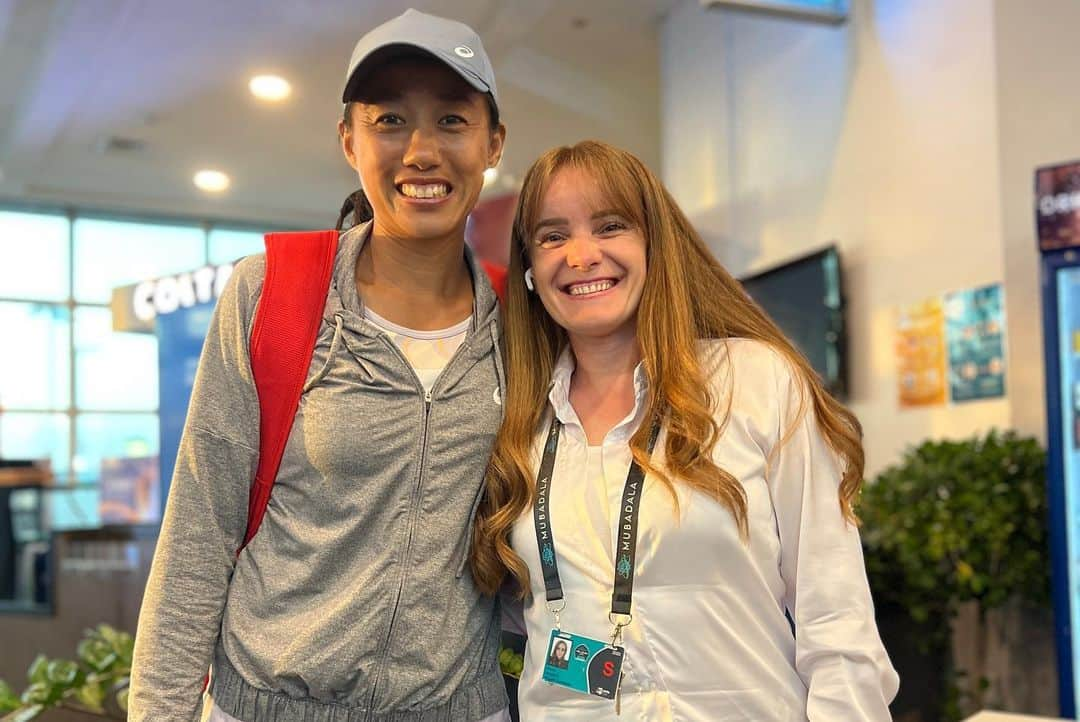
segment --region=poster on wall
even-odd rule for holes
[[[941,298],[934,298],[900,308],[897,317],[896,349],[898,373],[898,396],[900,407],[905,408],[944,404],[946,397],[946,353],[944,309]]]
[[[1080,161],[1038,168],[1035,175],[1036,223],[1040,250],[1044,252],[1080,246]]]
[[[158,456],[147,457],[105,458],[101,462],[99,512],[102,522],[116,524],[150,524],[159,522],[161,511]]]
[[[950,400],[957,402],[1004,397],[1005,393],[1005,327],[1003,293],[1000,283],[988,286],[951,293],[945,296],[946,327],[949,367]]]

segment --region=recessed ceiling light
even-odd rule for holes
[[[483,176],[483,187],[487,187],[493,183],[497,179],[498,175],[498,171],[495,167],[485,169]]]
[[[252,78],[249,83],[249,88],[253,95],[262,100],[277,102],[286,99],[291,93],[291,86],[288,81],[279,76],[273,75],[259,75]]]
[[[217,193],[222,192],[228,188],[230,184],[230,177],[221,171],[206,169],[197,172],[194,177],[193,181],[198,188],[209,193]]]

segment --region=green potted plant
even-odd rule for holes
[[[92,630],[87,630],[77,649],[77,661],[49,658],[39,654],[30,667],[28,673],[29,686],[18,696],[6,682],[0,681],[0,722],[27,722],[36,718],[50,708],[65,708],[103,717],[122,720],[126,718],[128,686],[132,662],[133,640],[131,635],[103,624]]]
[[[950,623],[962,603],[973,602],[977,610],[974,668],[953,671],[943,719],[959,719],[961,705],[981,710],[985,703],[989,684],[984,673],[988,633],[987,613],[1017,599],[1041,606],[1049,605],[1049,576],[1046,486],[1046,455],[1035,439],[1020,437],[1016,433],[992,431],[983,436],[960,441],[929,441],[908,450],[898,464],[888,468],[864,488],[860,506],[868,572],[877,601],[902,606],[924,635],[924,648],[948,649]]]

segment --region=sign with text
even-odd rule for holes
[[[118,288],[113,291],[111,306],[114,331],[144,332],[153,333],[155,319],[160,316],[214,301],[218,298],[233,270],[234,263],[215,266],[206,266],[192,271],[141,282],[137,284]]]
[[[1038,168],[1035,175],[1035,215],[1040,250],[1044,252],[1080,246],[1080,161]]]

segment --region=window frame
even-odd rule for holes
[[[0,407],[0,426],[6,414],[67,415],[67,471],[55,475],[56,486],[71,487],[98,484],[98,472],[80,474],[76,469],[76,459],[79,446],[77,429],[79,417],[84,414],[134,416],[152,415],[160,417],[160,408],[136,410],[103,409],[78,406],[78,369],[76,361],[76,310],[80,308],[110,308],[109,303],[75,301],[76,272],[76,252],[75,220],[95,220],[138,223],[149,225],[197,227],[202,233],[202,262],[208,265],[211,251],[211,233],[216,230],[261,233],[269,232],[267,227],[248,222],[222,219],[212,219],[123,211],[89,209],[34,202],[0,202],[0,211],[14,213],[63,217],[67,222],[67,245],[69,261],[67,271],[67,295],[65,300],[6,297],[0,288],[0,302],[42,305],[65,308],[69,316],[67,340],[69,399],[66,408],[26,408],[7,405]],[[295,230],[285,226],[279,230]]]

